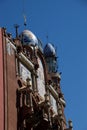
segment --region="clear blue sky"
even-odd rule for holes
[[[87,1],[85,0],[0,0],[0,26],[2,27],[6,27],[8,32],[10,32],[14,34],[14,29],[13,25],[17,23],[18,24],[20,25],[19,32],[20,32],[24,29],[25,29],[23,25],[23,10],[26,15],[27,19],[27,26],[26,28],[31,30],[32,32],[36,34],[36,36],[40,38],[44,44],[43,47],[47,42],[46,35],[48,35],[49,36],[48,41],[54,44],[57,49],[59,69],[59,71],[62,71],[62,74],[61,87],[65,97],[67,106],[66,107],[65,112],[67,120],[72,118],[74,129],[75,130],[87,130]]]

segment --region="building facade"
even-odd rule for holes
[[[69,121],[69,125],[67,129],[67,124],[64,112],[64,109],[66,105],[66,103],[60,87],[61,76],[57,69],[57,58],[55,49],[51,43],[47,43],[44,49],[42,47],[42,43],[32,32],[28,30],[24,30],[19,36],[16,29],[16,37],[14,40],[12,37],[9,33],[7,33],[5,28],[1,28],[0,31],[0,130],[72,130],[72,123],[73,122]]]

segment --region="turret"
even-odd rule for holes
[[[57,60],[56,53],[55,49],[51,43],[50,43],[46,44],[46,45],[44,49],[44,53],[46,61],[48,68],[48,72],[51,73],[56,73],[57,71]]]

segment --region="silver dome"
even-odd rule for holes
[[[33,45],[33,46],[38,44],[38,41],[36,37],[32,32],[28,30],[24,30],[20,35],[20,38],[23,45]]]
[[[47,43],[44,49],[44,55],[47,57],[51,56],[55,56],[56,54],[56,53],[55,49],[51,43]]]

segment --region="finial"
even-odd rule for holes
[[[24,26],[26,26],[27,25],[26,20],[27,22],[26,17],[26,15],[23,15],[24,19]]]
[[[46,35],[47,42],[48,44],[48,35]]]

